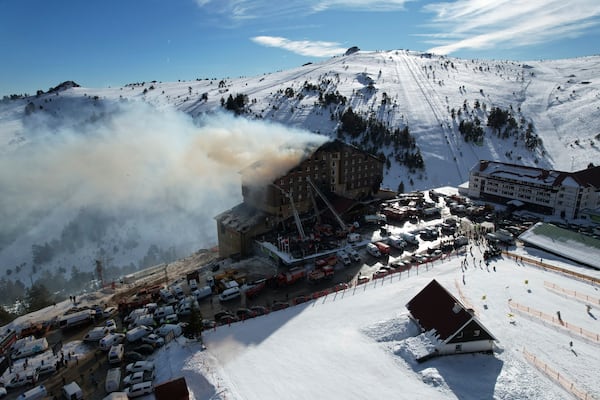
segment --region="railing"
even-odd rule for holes
[[[513,258],[517,261],[525,262],[543,269],[556,272],[573,277],[577,278],[581,280],[595,284],[600,286],[600,279],[574,271],[567,269],[559,267],[554,266],[540,260],[522,256],[517,254],[506,251],[501,252],[510,258]]]
[[[564,321],[559,315],[553,316],[527,306],[524,306],[511,300],[509,300],[508,304],[510,308],[535,317],[539,319],[550,323],[555,326],[563,328],[582,337],[587,339],[596,344],[600,344],[600,334],[592,332]]]
[[[544,286],[548,289],[564,295],[572,297],[585,302],[596,306],[600,306],[600,298],[593,297],[576,291],[563,288],[555,284],[550,282],[544,281]]]
[[[578,399],[583,400],[593,400],[594,398],[591,394],[576,387],[574,382],[573,382],[553,369],[546,363],[542,361],[534,355],[530,353],[525,349],[523,349],[523,354],[526,360],[528,361],[540,371],[564,388],[568,392]]]

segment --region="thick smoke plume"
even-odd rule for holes
[[[0,256],[4,256],[11,240],[52,216],[75,214],[80,208],[95,209],[119,218],[143,217],[149,235],[162,238],[163,244],[196,243],[196,249],[206,245],[216,237],[213,216],[241,201],[241,170],[262,159],[263,167],[256,183],[265,183],[290,169],[304,156],[307,146],[314,146],[324,142],[324,137],[274,124],[254,121],[217,114],[194,121],[186,114],[170,109],[157,109],[144,103],[124,103],[108,114],[84,123],[65,120],[57,129],[37,120],[30,131],[24,132],[25,143],[5,153],[0,159],[0,218],[3,222],[0,234]],[[60,228],[69,221],[53,221],[60,235]]]

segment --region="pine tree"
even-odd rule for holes
[[[52,304],[53,304],[52,296],[48,290],[44,285],[39,283],[35,283],[34,285],[27,290],[25,299],[26,305],[26,309],[27,313],[39,310]]]

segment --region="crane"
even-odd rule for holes
[[[318,188],[312,181],[309,177],[306,177],[306,179],[314,190],[325,203],[332,213],[336,219],[342,231],[346,232],[347,230],[347,226],[326,197]]]
[[[306,240],[306,235],[302,225],[301,222],[299,214],[295,206],[292,195],[279,186],[275,184],[272,184],[281,191],[290,201],[295,222],[297,228],[300,235],[300,237],[302,241]]]

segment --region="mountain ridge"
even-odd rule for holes
[[[215,244],[213,216],[241,200],[239,175],[228,175],[225,186],[213,175],[243,160],[252,142],[271,141],[272,136],[261,137],[262,131],[281,130],[281,126],[341,139],[386,158],[383,186],[395,190],[402,183],[406,191],[459,185],[468,179],[469,169],[482,158],[566,171],[582,169],[599,158],[600,84],[598,77],[600,55],[563,60],[523,61],[468,60],[404,50],[365,52],[361,51],[292,69],[258,76],[173,82],[139,82],[113,88],[87,88],[68,81],[63,90],[0,102],[0,152],[5,155],[5,170],[30,167],[31,161],[15,164],[16,156],[38,145],[36,157],[47,158],[47,150],[81,141],[71,152],[90,159],[77,160],[69,171],[86,170],[94,165],[108,165],[111,174],[103,178],[100,170],[89,172],[91,178],[101,180],[101,188],[82,197],[105,196],[96,202],[102,206],[114,201],[108,193],[115,187],[106,180],[133,180],[116,187],[120,191],[148,182],[134,177],[142,164],[148,177],[178,178],[178,185],[165,189],[158,182],[153,189],[159,191],[148,204],[138,194],[121,199],[151,209],[153,219],[164,214],[164,220],[123,221],[124,229],[114,225],[105,235],[122,237],[115,243],[105,237],[93,246],[84,246],[87,253],[119,254],[136,242],[135,260],[120,259],[116,265],[128,265],[153,254],[164,253],[182,255],[194,248]],[[38,218],[45,228],[37,225],[37,219],[29,224],[15,222],[20,234],[11,234],[0,248],[0,268],[33,262],[27,254],[33,245],[60,238],[60,226],[67,227],[78,215],[75,209],[51,231],[49,214],[48,209],[64,202],[68,194],[89,189],[78,181],[69,181]],[[144,240],[143,236],[150,226],[168,226],[170,219],[183,226],[187,220],[201,221],[195,230],[186,228],[185,249],[169,251],[178,228],[163,229],[169,237]],[[109,147],[105,142],[115,130],[120,132],[106,156],[94,158],[85,154],[96,146]],[[62,264],[84,263],[91,268],[94,256],[64,257]],[[216,135],[216,143],[196,143],[197,127],[210,126],[200,136]],[[184,211],[175,218],[158,205],[166,201],[173,203],[171,210]],[[213,163],[196,167],[198,151]],[[66,170],[52,164],[56,171],[51,183]],[[214,195],[196,194],[209,186]],[[163,170],[165,162],[170,169],[170,162],[177,163],[175,170]],[[62,154],[54,163],[64,165]],[[165,244],[151,251],[152,243]],[[223,129],[233,132],[234,136],[223,135]],[[131,157],[130,163],[114,162]],[[222,116],[238,114],[237,119]],[[9,251],[21,256],[8,257]],[[12,183],[6,175],[1,181]],[[177,191],[185,187],[184,197]],[[148,147],[155,150],[145,156]],[[188,183],[197,180],[193,189]],[[130,215],[121,210],[118,216]],[[147,138],[148,130],[156,130]],[[17,185],[13,193],[23,189]]]

